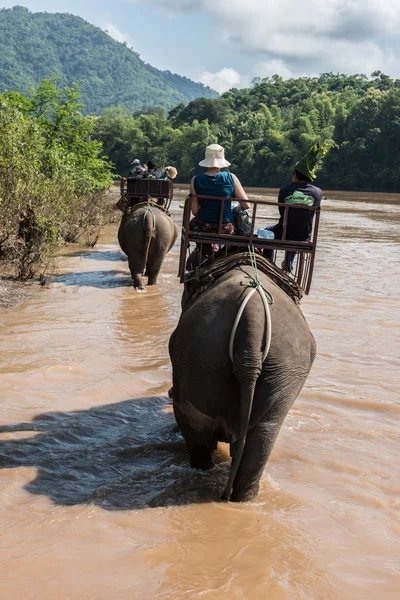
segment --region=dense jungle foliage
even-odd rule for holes
[[[60,89],[52,82],[44,81],[33,93],[30,99],[16,92],[7,92],[0,96],[0,270],[27,279],[43,272],[53,253],[63,241],[74,241],[81,240],[91,244],[95,243],[106,212],[106,203],[98,201],[102,191],[112,184],[112,167],[102,155],[101,142],[92,139],[95,118],[83,116],[80,112],[79,93],[76,87]]]
[[[103,31],[79,17],[70,14],[32,13],[27,9],[19,6],[9,9],[0,9],[0,91],[11,90],[25,94],[44,79],[57,76],[64,87],[78,82],[81,90],[85,113],[99,113],[106,107],[119,105],[132,110],[154,106],[164,106],[170,109],[181,102],[186,103],[200,96],[211,98],[219,96],[216,92],[203,85],[167,71],[160,71],[143,62],[138,55],[124,43],[117,42]]]
[[[152,157],[160,164],[173,164],[178,168],[180,181],[188,181],[204,154],[206,144],[218,142],[225,147],[228,160],[233,164],[232,168],[246,186],[280,186],[288,180],[295,161],[318,139],[333,139],[337,145],[326,158],[317,180],[323,187],[336,189],[398,191],[400,187],[400,82],[376,71],[370,78],[364,75],[349,76],[329,73],[313,78],[303,78],[284,80],[278,76],[253,81],[251,88],[230,90],[217,99],[196,99],[187,105],[179,104],[166,115],[162,109],[133,114],[119,108],[107,109],[96,121],[95,136],[103,142],[105,151],[115,165],[118,173],[125,175],[129,167],[128,162],[136,157],[145,160]]]

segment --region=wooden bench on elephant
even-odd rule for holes
[[[309,293],[311,287],[317,242],[320,214],[320,208],[306,205],[286,205],[264,200],[244,200],[252,205],[248,211],[251,222],[250,235],[233,235],[221,233],[225,202],[240,201],[241,199],[224,198],[197,195],[195,198],[220,201],[221,205],[217,233],[193,231],[190,230],[192,195],[189,195],[185,203],[182,226],[179,268],[178,275],[182,284],[188,279],[196,268],[201,267],[205,257],[210,260],[210,244],[213,256],[219,256],[223,253],[227,254],[232,248],[243,249],[256,248],[260,253],[267,249],[277,267],[281,264],[288,277],[293,279],[305,294]],[[314,212],[313,227],[309,241],[297,241],[289,240],[286,236],[290,211],[294,209]],[[276,211],[277,207],[284,209],[282,239],[269,239],[257,237],[256,230],[265,227],[265,219],[270,219],[276,224],[280,218]],[[291,252],[296,252],[296,259],[293,271],[289,269]],[[270,206],[274,208],[275,217],[272,215]],[[206,245],[206,252],[201,252]],[[188,264],[188,259],[191,254],[191,259]],[[269,212],[270,216],[265,215]]]
[[[131,207],[137,203],[152,199],[157,203],[158,199],[163,201],[162,206],[168,210],[173,198],[173,182],[165,179],[137,179],[133,177],[129,177],[126,179],[121,179],[120,187],[121,195],[121,199],[124,207]]]

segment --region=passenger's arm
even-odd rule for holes
[[[196,192],[195,193],[194,183],[195,177],[193,177],[191,181],[190,188],[190,194],[192,195],[191,202],[191,210],[193,215],[197,217],[199,210],[199,203],[197,197],[195,196]]]
[[[285,204],[285,201],[286,197],[283,188],[280,188],[278,195],[278,204]],[[279,212],[281,217],[285,216],[284,215],[284,208],[280,206],[279,207]]]
[[[235,198],[239,198],[247,200],[249,198],[248,197],[236,175],[232,174],[235,186],[234,189]],[[249,202],[241,201],[240,204],[241,208],[245,209],[249,209],[250,208],[250,204]]]

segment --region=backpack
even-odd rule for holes
[[[251,230],[251,220],[248,214],[247,210],[245,210],[239,205],[232,209],[234,223],[237,235],[250,236]]]

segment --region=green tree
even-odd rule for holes
[[[170,112],[166,120],[162,114],[126,114],[121,119],[132,128],[132,134],[124,129],[124,122],[119,123],[116,111],[113,125],[109,122],[107,132],[104,128],[111,113],[104,113],[98,120],[98,134],[105,147],[114,149],[108,155],[118,167],[123,164],[127,169],[128,154],[124,149],[133,139],[135,151],[129,155],[141,157],[154,156],[161,164],[171,163],[178,167],[180,181],[187,181],[203,154],[207,141],[217,141],[224,146],[233,169],[245,185],[279,186],[289,179],[294,165],[312,143],[319,139],[334,139],[340,147],[329,153],[319,174],[319,180],[323,186],[344,189],[366,189],[397,190],[399,182],[397,163],[399,159],[399,143],[400,81],[394,80],[380,72],[374,72],[370,78],[365,75],[344,75],[327,73],[311,78],[304,77],[285,80],[278,76],[254,80],[249,89],[231,90],[217,99],[198,99],[185,106],[180,104]],[[118,144],[122,151],[117,155],[114,144]],[[113,127],[119,130],[118,135],[112,133]]]
[[[91,138],[94,125],[93,118],[83,116],[79,111],[79,91],[75,88],[58,89],[52,82],[44,81],[28,100],[17,94],[6,94],[0,97],[0,255],[15,262],[18,274],[23,278],[31,277],[42,268],[54,250],[64,238],[72,240],[80,233],[97,228],[101,223],[104,210],[94,202],[94,196],[112,183],[112,169],[108,161],[102,156],[101,142]]]

